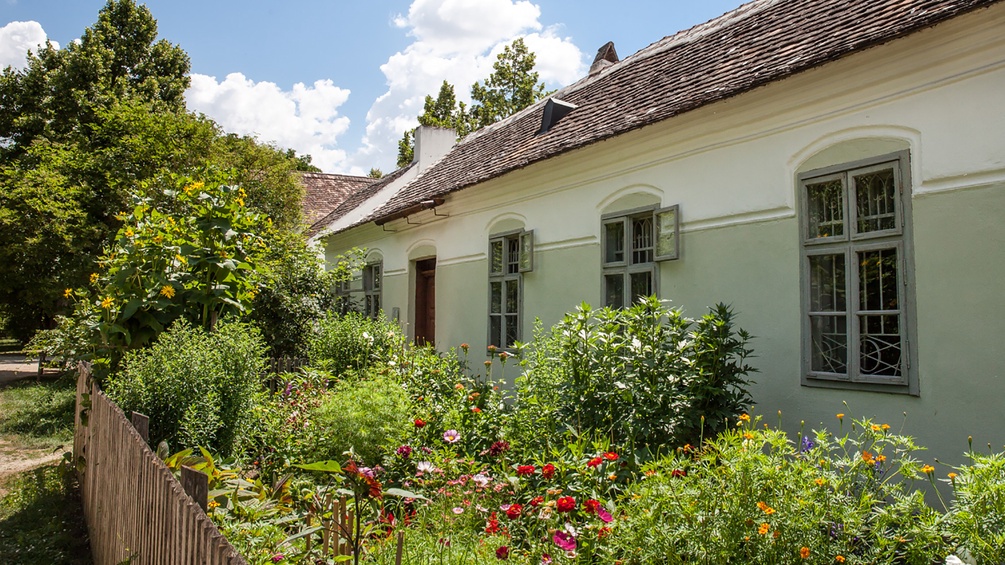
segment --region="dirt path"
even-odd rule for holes
[[[0,384],[1,384],[25,378],[38,376],[38,359],[31,360],[23,355],[9,355],[5,354],[0,356]],[[57,373],[56,369],[46,368],[44,374],[51,375]]]
[[[62,452],[64,451],[61,447],[57,452],[53,453],[49,449],[37,450],[24,449],[13,453],[4,448],[0,455],[0,499],[7,494],[6,483],[10,476],[47,464],[56,462],[62,459]],[[0,439],[0,446],[8,447],[10,443]]]

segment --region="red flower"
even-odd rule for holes
[[[532,465],[519,465],[516,470],[517,474],[522,476],[533,475],[535,471],[535,467]]]
[[[426,422],[420,418],[416,418],[413,423],[416,428],[421,428],[425,426]]]
[[[509,550],[507,546],[500,546],[496,551],[496,555],[497,559],[502,560],[507,560],[509,555]]]
[[[522,505],[518,504],[512,504],[506,511],[507,517],[511,519],[517,519],[521,515],[522,509]]]
[[[601,528],[598,532],[598,538],[601,539],[605,537],[610,534],[611,530],[611,528],[605,526]]]
[[[542,477],[546,479],[550,479],[554,476],[556,469],[554,465],[549,463],[545,465],[542,469]]]
[[[613,452],[605,452],[603,456],[606,460],[613,461],[618,460],[619,457],[617,453]]]
[[[674,478],[681,478],[686,476],[686,471],[681,469],[674,469],[671,473],[671,477]]]
[[[583,508],[587,514],[596,514],[601,505],[597,500],[593,499],[589,499],[583,503]]]
[[[576,502],[574,498],[570,496],[560,497],[556,502],[556,509],[560,512],[570,512],[574,510],[576,506]]]
[[[587,466],[591,468],[594,468],[600,465],[603,461],[604,460],[600,457],[595,457],[587,462]]]
[[[493,443],[490,447],[488,451],[490,455],[494,456],[498,456],[509,450],[510,446],[509,442],[504,440],[500,440]]]
[[[496,513],[494,511],[490,517],[485,528],[485,532],[489,534],[493,534],[499,532],[499,523],[496,517]]]
[[[537,496],[532,499],[529,503],[532,507],[536,507],[540,505],[540,504],[544,502],[544,497],[542,496]]]

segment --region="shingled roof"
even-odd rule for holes
[[[306,173],[301,173],[301,178],[305,191],[302,207],[304,218],[308,224],[313,224],[328,214],[349,197],[353,195],[363,188],[374,183],[377,179],[367,177],[322,173]]]
[[[542,135],[535,135],[540,127],[544,101],[470,135],[359,224],[390,217],[427,199],[440,197],[551,157],[655,123],[740,94],[865,49],[879,45],[1001,0],[755,0],[715,19],[658,41],[629,57],[556,92],[554,96],[578,107]]]
[[[307,237],[313,237],[326,227],[338,220],[376,194],[382,189],[405,173],[412,166],[410,165],[399,169],[390,174],[377,179],[366,177],[368,182],[346,196],[322,216],[314,218],[307,232]],[[357,179],[364,177],[344,177],[348,178]]]

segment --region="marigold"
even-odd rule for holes
[[[843,563],[847,560],[841,555],[837,555],[834,560],[838,563]]]
[[[871,427],[872,431],[881,431],[881,426],[877,424],[873,424]]]
[[[950,472],[947,476],[951,481],[955,481],[955,479],[958,475],[954,472]]]
[[[753,434],[749,432],[745,432],[743,435],[743,438],[747,440],[752,440],[755,438],[754,434]]]
[[[929,474],[933,473],[935,469],[931,466],[926,464],[922,467],[921,472],[925,474]]]
[[[750,421],[750,417],[748,414],[744,413],[739,416],[739,418],[741,421],[748,422]]]
[[[823,486],[826,484],[826,480],[822,478],[818,478],[814,481],[817,486]]]
[[[809,558],[810,554],[811,553],[810,548],[803,546],[800,550],[800,558],[805,559]]]
[[[775,510],[761,500],[757,504],[758,508],[766,514],[769,515],[775,513]]]
[[[160,290],[159,294],[169,299],[173,298],[175,295],[175,290],[173,286],[169,285],[164,285]]]
[[[882,430],[888,430],[890,429],[890,425],[884,423],[884,424],[881,425]]]
[[[875,457],[875,460],[880,463],[885,462],[886,458],[886,456],[881,454],[877,454]]]
[[[839,413],[835,416],[840,420],[843,420],[843,417],[846,415],[843,413]]]
[[[871,462],[873,459],[873,455],[867,451],[863,451],[861,455],[862,460],[866,462]]]
[[[761,535],[765,535],[769,532],[770,528],[769,524],[765,522],[760,525],[758,529],[758,533]]]

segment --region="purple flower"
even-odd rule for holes
[[[809,438],[808,436],[803,436],[802,441],[802,452],[807,452],[811,450],[815,445]]]
[[[460,440],[460,434],[455,430],[451,429],[444,432],[443,437],[444,441],[448,443],[453,444]]]
[[[398,455],[406,459],[409,458],[412,453],[412,449],[409,445],[404,445],[399,447],[396,451],[397,455]]]

